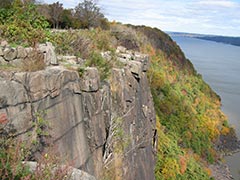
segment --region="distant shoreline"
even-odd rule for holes
[[[228,44],[236,46],[240,46],[240,37],[221,36],[215,35],[207,35],[199,34],[189,33],[173,32],[166,32],[171,36],[177,36],[188,37],[200,39],[205,40],[212,41],[220,43]]]
[[[203,36],[199,37],[194,37],[196,38],[206,40],[217,42],[226,44],[230,44],[236,46],[240,46],[240,37],[234,37],[218,36]]]

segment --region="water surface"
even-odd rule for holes
[[[187,37],[172,37],[182,49],[186,57],[191,60],[192,63],[199,73],[203,75],[203,79],[210,85],[215,92],[221,96],[222,102],[222,109],[229,119],[230,124],[235,127],[238,138],[240,138],[240,47],[236,46],[219,43]],[[225,158],[228,165],[232,174],[236,180],[240,180],[240,153],[237,153],[232,156]]]

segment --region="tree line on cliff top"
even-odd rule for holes
[[[85,0],[79,3],[75,8],[69,9],[65,9],[62,4],[58,1],[54,3],[50,4],[40,3],[39,1],[33,0],[1,0],[0,4],[1,16],[3,16],[8,12],[14,9],[14,5],[15,7],[17,3],[19,5],[25,6],[30,4],[35,6],[38,13],[39,14],[45,18],[49,24],[49,27],[59,29],[66,29],[71,28],[76,29],[83,28],[100,27],[104,29],[108,28],[108,22],[101,10],[98,6],[95,0]]]

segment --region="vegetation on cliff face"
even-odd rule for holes
[[[2,37],[12,42],[23,43],[29,43],[44,40],[50,40],[56,47],[58,53],[74,55],[86,59],[86,65],[96,66],[100,69],[103,79],[107,78],[108,72],[110,68],[118,65],[114,58],[107,61],[100,56],[101,51],[109,51],[114,54],[114,49],[119,45],[124,46],[128,49],[137,50],[149,54],[151,63],[148,73],[149,82],[151,87],[157,117],[158,145],[157,159],[155,173],[157,179],[210,179],[211,172],[206,168],[207,163],[212,163],[218,159],[218,153],[214,148],[214,144],[217,140],[220,134],[225,134],[229,132],[229,128],[227,124],[227,120],[220,108],[221,104],[220,99],[204,81],[200,75],[196,73],[190,61],[186,59],[184,55],[180,49],[170,37],[158,29],[142,26],[123,25],[118,23],[113,22],[108,24],[109,30],[104,30],[100,28],[89,30],[82,30],[58,32],[51,33],[46,29],[47,23],[42,24],[42,16],[37,15],[31,20],[31,16],[27,15],[33,11],[32,6],[27,6],[27,11],[23,11],[24,6],[16,4],[12,7],[17,9],[13,11],[4,11],[5,15],[8,19],[0,18]]]
[[[151,66],[148,72],[149,80],[152,91],[153,98],[158,121],[157,128],[159,133],[157,162],[155,171],[156,175],[156,179],[209,179],[210,171],[205,168],[207,163],[212,163],[218,159],[218,154],[214,148],[214,143],[218,138],[220,134],[229,132],[229,128],[227,124],[227,119],[220,109],[221,104],[219,96],[205,83],[200,75],[196,73],[190,61],[186,59],[178,46],[173,42],[169,36],[157,29],[152,29],[148,27],[132,27],[146,36],[147,42],[142,50],[150,55],[151,61]]]

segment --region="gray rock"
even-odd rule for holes
[[[118,46],[116,52],[117,53],[125,53],[126,52],[126,48],[122,46]]]
[[[22,65],[23,59],[13,59],[15,60],[11,61],[11,65],[14,65],[16,67],[20,67]]]
[[[8,48],[10,47],[6,48],[3,50],[4,58],[5,60],[10,61],[14,60],[17,56],[17,50],[14,48]]]
[[[66,167],[62,165],[62,168],[66,168],[69,169],[67,173],[69,174],[66,174],[68,178],[68,180],[95,180],[97,179],[93,176],[83,171],[72,167],[67,167],[66,165]],[[30,171],[34,172],[37,168],[38,165],[37,162],[31,161],[27,161],[23,162],[23,164],[29,167]],[[54,172],[55,170],[56,169],[51,170]],[[59,168],[61,168],[60,166]]]
[[[228,165],[221,162],[217,162],[217,163],[209,165],[209,167],[208,167],[211,171],[211,177],[212,177],[217,180],[233,180],[234,178],[232,176],[228,166],[226,166]]]
[[[0,56],[1,56],[5,55],[3,54],[3,50],[1,46],[0,47]]]
[[[122,54],[118,54],[118,57],[128,60],[133,60],[133,56],[131,54],[125,53],[120,53]]]
[[[46,65],[58,65],[58,62],[57,57],[55,53],[55,47],[51,44],[53,43],[47,42],[45,46],[44,44],[39,45],[38,49],[43,53],[45,54],[45,58],[44,60]]]
[[[71,171],[73,171],[69,173],[71,173],[70,178],[69,180],[95,180],[97,179],[93,176],[81,170],[74,168],[73,167]]]
[[[8,42],[4,40],[5,41],[1,41],[0,46],[4,47],[8,46]]]
[[[118,57],[117,60],[125,65],[128,63],[128,60],[124,58]]]
[[[110,61],[112,58],[111,52],[109,51],[105,52],[103,52],[101,53],[102,57],[108,61]]]
[[[9,62],[5,61],[5,60],[1,55],[0,58],[0,65],[5,65]]]
[[[131,72],[137,77],[140,78],[142,71],[142,63],[137,61],[129,61],[128,64],[129,67]]]
[[[155,114],[151,95],[150,90],[148,83],[146,74],[141,72],[141,63],[136,61],[129,61],[136,65],[136,70],[128,68],[124,68],[124,70],[118,69],[113,69],[110,85],[111,91],[111,110],[113,118],[119,118],[120,122],[120,128],[124,131],[122,139],[129,139],[129,144],[124,148],[132,150],[128,154],[127,152],[123,153],[125,158],[122,161],[122,169],[120,168],[118,169],[118,173],[122,173],[123,177],[128,180],[135,179],[145,179],[154,180],[154,170],[155,162],[153,153],[157,150],[152,146],[154,136],[155,118]],[[136,80],[134,73],[139,73],[140,79]],[[114,155],[116,155],[114,151],[109,148],[110,150],[107,156],[109,156],[112,151]],[[119,161],[119,159],[112,159],[113,163]],[[111,148],[111,143],[107,143],[106,147],[110,146]],[[110,128],[109,133],[110,134],[114,133]],[[106,142],[112,142],[108,138]],[[114,138],[112,140],[114,143]]]
[[[97,69],[92,67],[87,67],[89,68],[86,68],[80,81],[80,87],[82,91],[89,92],[94,92],[98,90],[100,85],[100,79],[99,74]]]
[[[34,48],[30,47],[26,47],[28,48],[25,48],[25,51],[27,55],[27,57],[32,58],[34,55],[33,51],[34,53]]]
[[[148,69],[150,65],[149,58],[150,57],[146,54],[142,54],[138,52],[135,52],[134,59],[136,61],[138,61],[142,63],[143,67],[143,72],[146,72]]]
[[[32,126],[33,124],[33,120],[32,122],[33,117],[31,113],[31,107],[30,103],[26,103],[24,104],[20,104],[16,106],[10,106],[5,109],[7,109],[7,113],[10,121],[11,127],[13,127],[19,134],[23,134],[21,138],[23,140],[28,140],[28,138],[29,138],[27,134],[24,134],[24,132],[27,132],[28,128]]]
[[[27,55],[25,48],[21,47],[23,46],[18,46],[17,49],[18,54],[17,52],[17,58],[25,58]]]
[[[0,81],[0,108],[3,108],[9,106],[16,106],[16,105],[28,102],[27,92],[26,91],[22,85],[18,83],[13,81],[14,82],[8,81]]]

